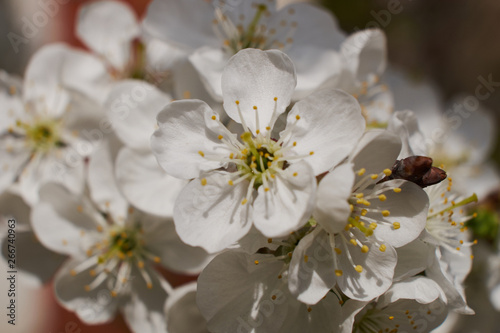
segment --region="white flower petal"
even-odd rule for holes
[[[85,255],[84,249],[80,247],[81,231],[96,231],[96,225],[93,216],[89,215],[86,209],[87,207],[79,198],[60,185],[56,184],[47,184],[40,189],[40,202],[35,205],[32,210],[31,218],[33,229],[41,243],[48,248],[56,252],[73,256]]]
[[[256,253],[260,249],[266,247],[271,250],[276,250],[280,245],[273,243],[269,243],[270,238],[266,237],[259,231],[253,225],[249,232],[236,243],[229,247],[231,249],[239,249],[250,255]]]
[[[138,21],[132,8],[124,3],[113,1],[101,1],[95,3],[87,4],[80,9],[76,29],[77,36],[92,50],[96,53],[102,56],[116,68],[121,69],[126,65],[129,59],[130,51],[130,44],[133,39],[139,36],[140,31]]]
[[[352,169],[352,164],[346,163],[338,166],[321,180],[318,186],[316,205],[314,212],[314,218],[324,229],[333,234],[337,233],[344,228],[351,213],[348,200],[351,195],[352,188],[354,184],[355,175]]]
[[[201,314],[196,303],[196,294],[197,284],[193,282],[174,289],[172,293],[170,293],[165,305],[166,318],[168,331],[178,333],[208,333],[206,321]]]
[[[380,297],[378,302],[377,307],[381,308],[397,301],[401,299],[410,299],[422,304],[429,304],[437,299],[446,300],[446,297],[441,289],[436,282],[428,278],[420,276],[417,276],[395,283],[384,295]]]
[[[0,133],[3,133],[9,129],[9,127],[16,125],[16,120],[21,119],[25,111],[22,99],[22,79],[10,75],[4,71],[0,69],[0,104],[3,110],[0,114]]]
[[[29,150],[24,148],[24,143],[23,141],[11,138],[4,138],[0,140],[0,189],[0,193],[3,193],[9,186],[13,184],[17,177],[23,170],[24,165],[28,162],[31,154]]]
[[[248,182],[244,181],[232,186],[228,185],[228,174],[224,172],[214,172],[203,176],[206,181],[206,185],[202,185],[202,180],[196,179],[187,185],[179,196],[175,204],[174,217],[177,232],[182,240],[189,245],[203,247],[208,253],[214,253],[224,249],[244,236],[250,229],[252,225],[251,220],[252,213],[251,202],[241,204],[247,193]]]
[[[110,148],[108,145],[101,145],[101,147],[95,151],[90,160],[88,167],[88,183],[91,199],[97,205],[102,212],[109,212],[113,217],[115,221],[124,221],[127,216],[128,203],[123,195],[122,195],[115,178],[114,169]]]
[[[209,45],[215,47],[222,46],[222,42],[217,38],[213,30],[214,11],[214,7],[210,2],[194,0],[186,0],[182,1],[172,0],[153,0],[149,6],[144,22],[144,27],[147,32],[153,36],[189,50],[193,50],[203,46]]]
[[[273,262],[255,264],[255,260],[262,261],[271,257],[267,255],[255,255],[251,256],[237,252],[224,252],[216,257],[201,274],[198,279],[197,303],[203,315],[207,320],[209,331],[226,332],[239,332],[249,331],[257,333],[272,332],[279,332],[288,310],[286,294],[279,289],[284,288],[282,279],[277,279],[283,267],[283,262],[277,260]],[[269,312],[269,308],[275,311]],[[272,295],[276,296],[273,301]]]
[[[75,52],[63,44],[51,44],[41,48],[31,58],[26,70],[24,85],[24,101],[34,103],[33,110],[36,114],[45,115],[56,118],[61,116],[67,109],[69,98],[68,92],[62,89],[62,84],[63,72],[68,58]]]
[[[131,277],[131,292],[129,297],[122,308],[123,315],[126,322],[133,332],[149,333],[166,332],[166,321],[163,309],[168,295],[162,286],[164,282],[161,276],[152,271],[149,271],[152,282],[152,288],[148,288],[146,283],[140,276],[140,272],[132,270]]]
[[[380,76],[385,70],[387,63],[386,37],[383,31],[378,29],[369,29],[357,32],[349,36],[342,45],[341,51],[345,59],[345,65],[356,77],[358,81],[371,81],[373,75]]]
[[[244,49],[230,59],[224,70],[222,78],[222,88],[225,110],[232,119],[242,124],[242,120],[255,135],[257,129],[265,133],[267,125],[272,128],[276,117],[284,112],[290,102],[296,83],[295,70],[293,64],[286,54],[276,50],[263,51],[255,49]],[[257,125],[256,113],[258,112],[259,122]]]
[[[375,236],[379,239],[397,248],[407,244],[417,238],[424,229],[426,224],[429,204],[428,196],[424,190],[414,183],[402,180],[392,180],[376,185],[372,191],[382,191],[386,197],[385,201],[372,200],[370,208],[379,210],[380,212],[375,212],[369,211],[366,216],[380,222],[374,232]],[[396,193],[392,189],[397,187],[402,189],[400,193]],[[384,217],[381,212],[386,210],[391,214]],[[399,222],[399,228],[395,228],[393,223]]]
[[[341,307],[339,303],[339,300],[335,294],[330,291],[317,305],[310,305],[295,301],[289,301],[294,309],[290,309],[285,320],[283,327],[281,328],[281,332],[293,333],[314,332],[338,332],[338,328],[341,321]]]
[[[401,247],[397,248],[398,262],[395,269],[394,280],[399,281],[416,275],[422,272],[427,268],[430,259],[433,254],[429,246],[428,246],[419,239],[418,239]]]
[[[149,251],[154,254],[160,257],[163,265],[171,270],[181,273],[192,274],[199,274],[212,258],[207,252],[200,248],[190,246],[182,242],[175,230],[175,226],[172,219],[160,218],[148,215],[143,218],[142,230],[144,230],[143,239]]]
[[[226,64],[228,62],[229,58],[222,48],[216,48],[204,47],[195,51],[189,58],[192,65],[196,68],[205,87],[210,93],[213,98],[218,101],[222,101],[222,74]]]
[[[253,214],[255,227],[267,237],[279,237],[298,229],[308,221],[312,213],[314,206],[316,187],[316,180],[314,176],[312,168],[305,162],[297,162],[286,169],[287,176],[276,174],[275,178],[269,182],[269,191],[265,191],[265,185],[259,187],[257,196],[253,205],[254,210]]]
[[[416,155],[423,156],[428,156],[428,152],[426,144],[425,138],[420,130],[416,116],[412,111],[398,111],[393,114],[388,124],[387,130],[399,136],[402,142],[402,148],[398,159],[402,159],[407,157]]]
[[[165,217],[172,217],[173,215],[175,201],[181,191],[187,183],[187,181],[175,178],[164,172],[159,165],[155,157],[150,153],[140,153],[125,147],[120,150],[115,164],[117,182],[124,195],[128,201],[138,208],[148,213]]]
[[[307,156],[305,159],[313,168],[316,176],[329,170],[346,158],[349,153],[355,146],[365,129],[365,121],[361,114],[359,103],[352,96],[342,91],[325,89],[313,93],[304,99],[296,103],[287,118],[287,128],[280,135],[289,135],[283,145],[284,147],[291,146],[296,142],[289,154],[294,154]]]
[[[350,231],[355,233],[356,238],[369,249],[367,253],[363,253],[360,247],[352,245],[351,243],[341,239],[344,235],[340,234],[335,237],[335,241],[337,245],[343,253],[337,256],[339,269],[343,271],[343,275],[337,278],[338,284],[343,293],[354,300],[367,301],[379,296],[387,290],[391,285],[397,260],[397,256],[396,252],[392,246],[387,246],[384,252],[380,251],[378,244],[374,242],[373,236],[369,237],[365,237],[361,232],[356,232],[356,228]],[[357,272],[354,265],[360,265],[362,268],[362,273]],[[340,247],[343,242],[344,246]]]
[[[198,177],[200,172],[217,169],[224,164],[220,162],[210,160],[203,156],[218,155],[228,151],[218,138],[219,133],[214,131],[215,125],[211,129],[212,116],[219,117],[205,102],[198,100],[183,100],[173,102],[166,106],[160,113],[157,118],[160,127],[153,135],[151,139],[152,150],[164,170],[173,176],[184,179],[190,179]]]
[[[326,295],[335,284],[336,278],[334,271],[334,260],[328,234],[322,229],[317,227],[314,231],[302,238],[297,246],[294,250],[289,270],[288,283],[290,291],[301,302],[308,304],[316,304]]]
[[[107,114],[115,132],[122,142],[129,147],[137,150],[150,151],[150,139],[152,134],[155,130],[157,125],[156,118],[159,113],[167,104],[171,102],[171,97],[157,89],[156,87],[145,82],[133,80],[127,80],[116,84],[111,91],[105,105],[108,111]]]
[[[400,138],[393,133],[385,130],[371,130],[364,133],[353,152],[351,153],[350,162],[354,164],[354,169],[356,172],[361,169],[365,169],[365,174],[367,175],[380,173],[386,169],[391,169],[395,162],[400,152],[402,144]],[[360,175],[356,178],[359,179]]]
[[[109,322],[115,317],[118,307],[119,301],[119,297],[112,297],[110,292],[106,284],[106,280],[94,289],[88,292],[84,289],[85,285],[89,285],[95,278],[90,275],[90,269],[86,270],[74,276],[69,273],[82,262],[78,260],[70,260],[64,265],[56,275],[54,283],[55,295],[62,306],[68,310],[74,311],[80,320],[88,324],[103,324]]]

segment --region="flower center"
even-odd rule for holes
[[[55,147],[64,147],[65,143],[61,140],[59,132],[60,128],[60,122],[49,119],[44,120],[38,120],[31,124],[24,123],[20,121],[17,121],[16,125],[25,132],[27,144],[34,150],[46,152],[50,150]]]
[[[228,53],[232,55],[245,48],[254,48],[264,50],[274,48],[283,49],[288,45],[293,43],[293,37],[297,24],[295,21],[288,24],[287,20],[283,20],[274,27],[269,27],[262,23],[263,17],[271,15],[266,4],[253,4],[256,10],[252,19],[246,27],[242,24],[246,17],[242,14],[238,17],[242,23],[233,22],[228,16],[223,13],[224,8],[218,8],[215,10],[214,29],[215,33],[223,40],[223,47]],[[278,28],[279,30],[287,29],[287,33],[278,35],[284,38],[281,42],[278,38],[273,38],[277,33]],[[295,14],[294,10],[290,8],[289,13],[291,15]]]
[[[245,132],[241,137],[246,147],[240,151],[240,159],[245,162],[237,164],[237,167],[243,177],[251,177],[254,182],[254,188],[257,189],[266,182],[266,178],[274,178],[276,173],[284,169],[286,161],[280,159],[281,155],[281,147],[274,141],[259,134],[254,138],[250,132]]]

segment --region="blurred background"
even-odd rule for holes
[[[370,27],[379,27],[386,32],[388,39],[389,61],[392,65],[407,72],[416,80],[428,80],[433,81],[445,100],[461,93],[474,96],[480,77],[487,78],[494,82],[500,82],[500,0],[437,0],[357,0],[345,1],[323,0],[317,2],[329,9],[338,19],[340,27],[347,33]],[[74,36],[74,22],[78,7],[89,0],[0,0],[0,67],[10,73],[21,76],[30,57],[40,46],[52,42],[65,42],[78,47],[84,47]],[[26,309],[19,318],[24,327],[5,326],[4,319],[0,324],[0,332],[49,332],[53,333],[104,332],[129,332],[121,318],[116,319],[113,323],[97,327],[86,327],[73,315],[63,310],[51,295],[51,284],[40,290],[21,289],[21,299]],[[500,325],[496,321],[497,312],[490,305],[484,283],[480,277],[485,274],[484,260],[481,260],[481,251],[488,251],[488,239],[485,244],[479,244],[476,248],[474,269],[467,282],[467,289],[470,306],[476,310],[477,316],[460,318],[453,328],[446,328],[447,332],[500,332]],[[484,104],[495,116],[497,127],[500,121],[500,87],[496,87]],[[140,16],[145,12],[149,0],[120,0],[132,5]],[[500,165],[500,136],[492,154],[495,164]],[[498,210],[498,193],[493,193],[489,204],[493,210]],[[486,232],[497,230],[498,218],[492,217],[495,228]],[[173,277],[180,283],[184,282],[181,277]],[[56,3],[57,6],[47,7],[47,3]]]

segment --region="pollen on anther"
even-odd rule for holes
[[[206,155],[201,151],[198,151],[199,155],[203,157]]]
[[[304,255],[304,262],[307,263],[308,261],[308,256],[306,255]]]
[[[363,176],[365,174],[366,170],[367,169],[363,168],[358,171],[358,176]]]
[[[212,120],[216,120],[216,116],[214,114],[211,118]]]
[[[379,249],[381,252],[385,252],[386,250],[386,245],[385,244],[381,244],[379,248]]]
[[[390,176],[392,173],[393,172],[389,169],[384,169],[383,173],[387,176]]]
[[[220,134],[218,137],[219,140],[222,140],[223,138],[222,134],[221,136]]]
[[[264,187],[264,191],[267,192],[270,190],[267,186],[265,189]]]
[[[84,287],[85,291],[89,292],[91,289],[89,285],[85,285]]]
[[[279,99],[276,97],[274,97],[274,101],[277,101]]]
[[[137,266],[142,269],[143,267],[144,269],[144,262],[142,261],[138,261]]]
[[[312,151],[308,154],[310,155],[314,155],[314,151]]]
[[[253,106],[253,109],[256,110],[257,110],[257,106]]]
[[[398,230],[396,229],[400,229],[400,227],[401,227],[399,222],[394,222],[393,225],[393,229]]]
[[[403,190],[400,188],[395,188],[392,190],[396,193],[399,193]]]
[[[71,276],[76,276],[76,274],[77,274],[75,270],[71,270],[70,273]]]
[[[245,199],[242,200],[241,204],[244,205],[249,201],[245,198]]]
[[[271,127],[267,126],[266,129],[267,131],[271,130]]]
[[[343,271],[341,270],[335,270],[335,275],[339,277],[343,275]]]
[[[363,245],[361,249],[361,252],[364,253],[368,253],[369,251],[369,247],[367,245]]]
[[[377,174],[373,174],[369,177],[374,180],[378,178],[378,175]]]
[[[301,118],[300,115],[296,115],[296,120],[299,120]]]
[[[394,318],[394,316],[389,316],[389,320],[393,320]]]
[[[383,194],[382,194],[378,196],[379,200],[382,201],[386,201],[387,199],[387,197]]]
[[[239,100],[237,100],[235,101],[236,105],[239,105],[240,104]]]
[[[295,177],[299,174],[296,172],[294,172],[293,175]]]
[[[384,217],[388,217],[390,215],[390,211],[388,210],[384,210],[381,212]]]
[[[273,239],[272,241],[272,238],[268,238],[267,241],[268,243],[272,243]]]
[[[359,273],[361,273],[363,271],[363,267],[360,265],[356,265],[355,270]]]
[[[342,254],[342,250],[339,248],[334,248],[334,252],[335,251],[337,255],[341,255]]]
[[[277,296],[276,295],[272,295],[271,299],[274,300],[276,300]]]
[[[255,265],[258,265],[259,263],[258,259],[257,261],[256,259],[254,262]]]

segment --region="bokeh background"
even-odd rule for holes
[[[480,76],[487,78],[491,76],[493,81],[500,82],[500,0],[352,0],[348,1],[328,0],[318,2],[330,10],[338,19],[340,27],[348,33],[369,27],[379,27],[386,32],[388,39],[389,60],[390,64],[409,73],[414,80],[431,80],[446,100],[461,93],[474,95]],[[40,46],[52,42],[65,42],[77,47],[84,47],[74,36],[74,23],[78,7],[88,0],[0,0],[0,68],[12,74],[22,75],[29,58]],[[121,318],[107,325],[92,327],[82,324],[74,315],[63,310],[52,297],[50,284],[38,291],[21,285],[19,302],[22,309],[18,319],[21,325],[15,328],[5,325],[3,318],[0,324],[0,332],[99,333],[129,332]],[[482,277],[485,273],[485,262],[481,259],[483,250],[485,257],[488,245],[480,243],[476,248],[474,269],[467,282],[467,292],[471,308],[476,309],[477,315],[469,318],[459,318],[458,324],[451,328],[447,328],[442,332],[500,332],[500,325],[496,319],[499,314],[490,305]],[[8,38],[13,33],[22,36],[27,35],[22,31],[27,21],[32,21],[48,2],[57,2],[59,8],[44,24],[40,24],[16,49]],[[483,103],[495,116],[497,127],[500,123],[500,86]],[[143,14],[150,0],[120,0],[133,6],[139,16]],[[500,165],[500,136],[491,157]],[[491,195],[491,208],[498,210],[498,192]],[[168,280],[180,285],[185,282],[184,277],[172,276]],[[390,7],[399,9],[397,14],[390,14]],[[0,294],[6,289],[1,282]]]

